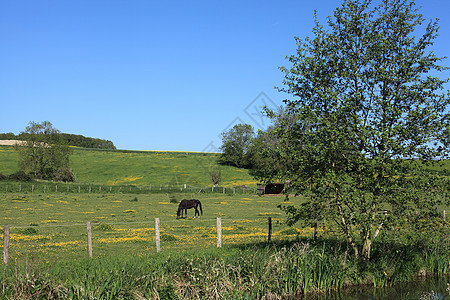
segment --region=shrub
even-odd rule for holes
[[[2,173],[0,173],[0,180],[5,180],[9,177],[8,176]]]
[[[53,174],[53,180],[57,181],[66,182],[75,182],[76,180],[76,178],[74,173],[71,168],[64,167],[56,170]]]
[[[28,174],[23,171],[19,171],[8,176],[10,180],[18,181],[22,181],[27,182],[32,181],[32,177]]]

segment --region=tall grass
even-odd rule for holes
[[[34,266],[31,262],[15,263],[0,267],[2,282],[2,294],[5,298],[18,299],[258,299],[264,298],[277,299],[285,299],[291,297],[300,297],[305,294],[323,292],[356,284],[380,285],[380,274],[385,277],[385,286],[394,283],[400,277],[402,281],[415,279],[422,269],[433,270],[436,261],[433,257],[438,253],[449,253],[446,244],[438,244],[434,250],[422,248],[418,249],[413,245],[404,245],[391,244],[384,255],[363,264],[359,261],[348,257],[346,247],[338,240],[323,240],[316,242],[306,239],[295,242],[279,243],[242,244],[237,246],[228,246],[221,249],[211,248],[195,251],[174,251],[137,257],[130,255],[113,256],[95,259],[85,259],[42,266]],[[397,250],[401,247],[411,255],[399,255]],[[422,258],[418,264],[417,257]]]

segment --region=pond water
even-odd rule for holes
[[[365,287],[354,287],[330,294],[322,295],[311,295],[305,298],[305,300],[376,300],[389,300],[393,299],[397,300],[410,300],[414,299],[425,300],[438,300],[446,299],[450,300],[450,277],[446,277],[442,278],[429,278],[412,282],[400,283],[390,287],[381,288]]]

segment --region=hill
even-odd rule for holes
[[[219,166],[218,161],[219,155],[210,153],[184,152],[131,151],[119,150],[99,150],[80,148],[73,148],[73,152],[70,158],[70,165],[76,175],[78,182],[85,183],[112,185],[132,184],[140,186],[151,185],[155,186],[173,184],[187,184],[195,186],[212,186],[210,174],[212,168],[220,168],[222,177],[221,186],[236,186],[240,185],[255,186],[257,182],[249,175],[247,170],[229,166]],[[18,157],[12,146],[0,146],[0,173],[11,174],[18,171]]]

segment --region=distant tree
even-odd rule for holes
[[[297,39],[297,53],[287,58],[292,66],[280,68],[284,74],[284,86],[280,91],[291,95],[292,99],[286,101],[287,109],[296,115],[297,120],[289,130],[277,125],[270,137],[277,144],[260,152],[282,165],[272,172],[260,173],[261,178],[267,180],[276,177],[291,181],[291,187],[307,199],[304,206],[282,205],[291,225],[302,219],[311,221],[319,215],[337,224],[340,234],[345,236],[356,257],[370,258],[372,240],[390,226],[407,224],[418,228],[417,233],[437,228],[432,224],[438,220],[437,206],[446,200],[448,206],[449,178],[429,172],[427,166],[449,156],[448,142],[450,97],[443,85],[449,80],[434,77],[432,70],[441,71],[447,69],[439,65],[442,60],[429,49],[438,35],[437,21],[431,21],[423,28],[418,28],[425,20],[418,12],[413,1],[399,0],[382,0],[378,6],[367,0],[345,0],[328,20],[328,31],[316,21],[312,38]]]
[[[56,170],[69,167],[69,159],[70,149],[61,142],[60,132],[52,126],[52,125],[48,120],[41,123],[30,122],[25,131],[20,134],[23,143],[15,145],[15,149],[19,152],[19,169],[27,173],[32,173],[35,178],[44,179],[52,179]]]
[[[8,133],[0,133],[0,140],[13,140],[17,139],[17,138],[14,133],[10,133],[12,132]]]
[[[277,111],[266,110],[268,116],[272,121],[273,125],[268,127],[265,131],[258,131],[258,135],[253,139],[251,147],[251,166],[250,174],[261,181],[268,182],[285,181],[284,171],[289,164],[293,163],[294,159],[288,149],[299,147],[298,140],[292,139],[287,139],[286,135],[294,131],[298,131],[301,124],[298,120],[298,118],[294,112],[288,108],[279,107]],[[284,155],[280,156],[280,149],[284,149]],[[295,168],[293,165],[289,168]]]
[[[220,184],[221,180],[221,172],[220,168],[216,167],[214,168],[212,168],[211,173],[210,172],[212,182],[214,186],[218,186]]]
[[[236,124],[228,131],[222,133],[222,146],[219,148],[222,150],[221,159],[222,163],[235,166],[241,168],[247,168],[251,167],[251,159],[252,155],[251,148],[252,141],[255,135],[254,130],[252,126],[247,124]]]

